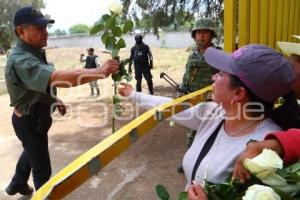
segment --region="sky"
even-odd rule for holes
[[[104,14],[109,12],[108,8],[111,3],[120,1],[116,0],[60,0],[44,0],[45,4],[46,4],[45,9],[42,10],[43,14],[49,14],[55,21],[54,25],[51,27],[50,31],[54,31],[56,29],[63,29],[68,31],[69,27],[76,24],[81,23],[88,25],[92,25]]]

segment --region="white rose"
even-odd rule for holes
[[[278,169],[282,169],[283,165],[283,161],[282,160],[278,155],[278,154],[273,151],[268,149],[264,149],[262,153],[255,157],[251,159],[246,159],[243,164],[244,164],[245,168],[247,168],[252,174],[256,175],[259,179],[263,179],[272,174]]]
[[[241,199],[246,200],[281,200],[280,196],[276,193],[275,192],[272,188],[266,186],[258,185],[254,185],[250,187],[247,190],[245,196]]]
[[[123,6],[119,3],[115,2],[113,3],[109,6],[109,10],[113,13],[117,15],[121,15],[122,14]]]

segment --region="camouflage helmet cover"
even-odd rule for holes
[[[194,38],[195,36],[195,32],[198,30],[211,30],[213,34],[213,37],[216,37],[216,25],[214,21],[212,19],[208,18],[199,18],[201,19],[197,19],[194,24],[191,34],[191,37]]]

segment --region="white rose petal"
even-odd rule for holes
[[[121,15],[122,14],[123,6],[119,3],[115,2],[113,3],[109,6],[109,10],[113,13],[117,15]]]
[[[282,169],[283,165],[283,161],[282,160],[276,152],[272,150],[268,149],[264,149],[262,153],[252,159],[255,162],[261,165],[262,166],[269,168],[269,167],[271,168]]]
[[[282,169],[283,165],[283,162],[281,158],[273,151],[268,149],[264,149],[262,153],[255,157],[251,159],[246,159],[244,162],[244,166],[252,173],[262,180],[271,174],[276,173],[274,172],[278,169]]]
[[[280,196],[276,193],[275,192],[272,188],[266,186],[258,185],[254,185],[250,187],[249,187],[247,191],[246,192],[245,197],[244,195],[243,200],[281,200]]]

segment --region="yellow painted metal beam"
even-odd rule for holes
[[[227,52],[233,52],[236,48],[236,38],[237,34],[236,30],[237,22],[237,0],[224,0],[224,39],[224,50]]]
[[[259,24],[260,20],[260,0],[251,0],[250,5],[250,43],[259,43],[259,38],[260,28]]]
[[[250,40],[250,23],[249,25],[250,19],[250,0],[239,0],[238,2],[239,6],[238,11],[238,46],[241,47],[245,45],[249,44]]]
[[[269,15],[269,0],[260,0],[260,4],[259,25],[259,43],[267,45],[268,41],[268,33]]]
[[[52,200],[61,199],[74,190],[123,152],[151,129],[158,124],[160,120],[166,119],[175,114],[188,108],[187,103],[193,105],[206,100],[207,94],[212,88],[208,87],[174,100],[170,102],[152,109],[146,112],[117,131],[80,156],[59,172],[37,191],[32,198],[33,200],[54,199]]]
[[[276,34],[276,26],[277,4],[277,0],[270,0],[269,3],[269,14],[268,31],[268,46],[274,48],[275,48],[276,44],[276,38],[275,40]]]

